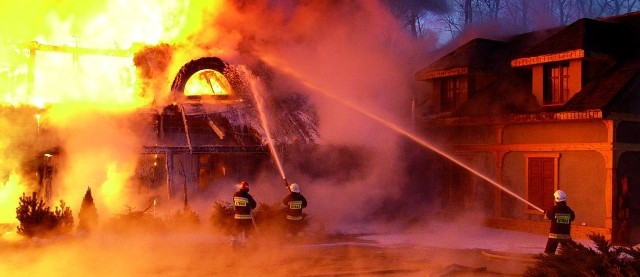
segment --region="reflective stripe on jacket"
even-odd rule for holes
[[[549,238],[560,239],[571,239],[571,236],[567,234],[561,234],[549,233]]]
[[[250,215],[235,214],[234,217],[236,219],[252,219],[252,216]]]
[[[566,239],[570,239],[571,222],[575,219],[575,214],[573,210],[567,206],[566,202],[557,202],[549,211],[545,212],[545,218],[551,220],[551,224],[549,232],[549,238]]]
[[[288,207],[287,212],[287,220],[302,220],[303,218],[302,214],[302,209],[307,206],[307,201],[304,196],[299,193],[292,192],[283,199],[283,204]]]
[[[292,216],[288,215],[285,217],[289,220],[301,220],[304,218],[301,216]]]

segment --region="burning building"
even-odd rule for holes
[[[318,138],[317,123],[312,108],[303,96],[294,93],[278,96],[270,92],[268,80],[262,76],[256,76],[247,67],[230,65],[218,57],[204,57],[187,62],[176,72],[170,72],[168,61],[173,50],[169,45],[152,46],[136,45],[129,49],[103,49],[61,45],[48,45],[35,42],[24,44],[12,44],[6,46],[19,61],[11,64],[20,68],[6,68],[1,77],[6,91],[13,92],[16,102],[25,103],[19,96],[37,100],[39,95],[45,95],[49,84],[44,80],[56,80],[65,74],[72,75],[74,80],[94,78],[92,72],[110,79],[104,83],[113,85],[112,90],[115,99],[123,91],[133,91],[133,86],[142,85],[141,96],[147,100],[121,115],[103,115],[111,119],[89,123],[91,128],[111,129],[110,123],[126,125],[131,137],[124,139],[136,145],[118,145],[118,140],[106,143],[138,153],[127,158],[136,162],[125,169],[102,165],[112,168],[114,174],[121,170],[128,171],[127,176],[117,177],[119,183],[117,191],[111,191],[113,198],[123,190],[138,192],[149,191],[168,197],[193,195],[217,185],[237,182],[241,179],[252,181],[257,172],[275,170],[267,144],[272,143],[284,155],[289,145],[313,145]],[[49,201],[59,194],[69,167],[81,169],[81,164],[70,165],[69,155],[87,155],[79,159],[91,160],[93,155],[102,155],[101,143],[80,138],[83,131],[75,132],[70,142],[64,129],[85,127],[55,125],[42,116],[53,110],[71,108],[54,100],[46,103],[17,104],[3,107],[4,118],[21,126],[23,131],[15,137],[7,136],[12,144],[7,147],[25,155],[14,160],[20,163],[15,166],[23,171],[21,176],[30,176],[23,183]],[[51,57],[76,69],[72,72],[62,72],[42,67],[50,63],[39,60]],[[91,60],[101,63],[112,62],[118,63],[119,72],[91,70]],[[273,141],[267,141],[267,132],[259,120],[261,112],[273,126]],[[79,181],[90,186],[100,185],[104,180],[95,176]],[[82,143],[93,149],[83,154],[68,149]],[[170,86],[165,87],[159,76],[175,75]],[[161,98],[155,90],[169,90],[169,97]],[[105,101],[103,105],[122,105]],[[77,89],[70,84],[69,94]],[[258,105],[265,106],[262,111],[257,110]],[[120,135],[103,137],[108,140]],[[90,110],[96,108],[88,104]]]
[[[442,206],[444,210],[459,211],[482,210],[488,216],[490,225],[540,233],[546,233],[548,226],[540,211],[549,209],[553,204],[553,192],[558,189],[566,190],[569,203],[578,215],[573,230],[578,237],[594,231],[616,240],[621,221],[617,218],[622,176],[629,176],[633,213],[640,212],[640,174],[638,170],[640,159],[640,92],[638,84],[640,73],[640,12],[601,19],[582,19],[566,26],[515,35],[500,40],[479,38],[473,39],[416,73],[416,79],[427,84],[428,89],[417,96],[415,117],[417,128],[461,160],[482,172],[529,202],[520,201],[463,168],[442,158],[433,157],[433,178],[441,184]],[[631,222],[637,231],[640,221]],[[636,244],[640,237],[634,234]]]
[[[179,70],[171,86],[172,102],[153,115],[153,137],[145,142],[143,153],[147,156],[142,165],[142,179],[153,180],[148,182],[151,186],[167,185],[170,195],[184,191],[196,192],[213,185],[221,180],[236,180],[245,179],[252,181],[256,173],[265,169],[275,170],[266,144],[271,143],[284,154],[288,145],[314,144],[318,137],[315,118],[301,95],[290,95],[285,99],[278,99],[269,93],[267,85],[245,68],[231,66],[217,57],[205,57],[188,62]],[[277,128],[267,130],[259,120],[262,116]],[[275,139],[268,141],[268,131]],[[163,173],[157,174],[159,163]],[[259,110],[257,105],[262,105],[265,109]],[[158,155],[163,156],[158,164]]]

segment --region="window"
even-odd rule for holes
[[[459,77],[450,77],[441,79],[441,112],[453,111],[456,107],[458,103],[461,92],[461,82]]]
[[[553,194],[557,186],[557,173],[559,153],[536,153],[534,154],[525,155],[526,163],[525,178],[527,183],[526,186],[526,195],[529,202],[544,210],[550,209],[553,205]],[[533,211],[536,209],[528,205],[526,209],[528,211]]]
[[[569,97],[569,62],[563,62],[559,63],[552,63],[544,66],[544,78],[545,82],[544,91],[544,104],[561,104],[567,101]]]

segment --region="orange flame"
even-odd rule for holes
[[[6,182],[2,184],[2,188],[0,188],[0,203],[3,207],[0,211],[0,222],[5,223],[17,223],[16,215],[15,211],[15,207],[17,207],[19,202],[19,198],[22,194],[23,191],[21,182],[21,177],[17,174],[11,174]],[[13,207],[14,209],[8,209],[4,207]]]
[[[59,175],[78,175],[80,171],[108,177],[96,190],[95,201],[111,208],[127,204],[117,194],[123,193],[129,174],[133,174],[130,165],[135,163],[140,142],[135,138],[117,145],[111,137],[122,140],[135,135],[130,126],[125,126],[117,121],[152,103],[150,96],[142,96],[140,85],[136,80],[133,56],[140,46],[163,43],[180,44],[187,40],[192,33],[201,28],[204,9],[219,10],[224,1],[198,0],[144,0],[136,1],[114,0],[95,1],[73,0],[44,0],[40,1],[0,1],[0,104],[0,108],[10,106],[16,107],[31,106],[39,107],[42,111],[36,115],[32,126],[19,126],[0,124],[1,128],[33,128],[37,124],[37,136],[41,135],[41,126],[45,126],[60,136],[60,145],[69,152]],[[30,186],[27,181],[6,167],[0,167],[0,176],[12,176],[7,180],[0,179],[0,184],[7,183],[0,188],[0,222],[15,219],[15,209],[19,196]],[[79,203],[88,182],[86,176],[60,176],[63,188],[56,195],[71,204]],[[20,164],[42,149],[30,149],[20,155],[5,155],[19,150],[11,146],[22,145],[20,141],[0,141],[0,164]],[[115,172],[123,167],[128,170]],[[23,136],[19,139],[33,140]],[[4,121],[0,112],[0,123]],[[128,145],[124,150],[122,144]]]
[[[226,79],[220,72],[210,69],[206,69],[195,73],[187,82],[184,90],[184,94],[188,96],[193,95],[228,95],[231,90],[231,86]]]

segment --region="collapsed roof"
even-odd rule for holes
[[[232,67],[217,57],[205,57],[187,62],[177,74],[172,85],[172,92],[173,103],[162,108],[155,118],[158,139],[155,145],[146,147],[148,152],[168,147],[191,152],[247,152],[264,151],[264,147],[268,143],[266,131],[260,119],[260,110],[255,99],[260,101],[275,145],[297,144],[309,144],[317,142],[318,138],[317,120],[312,109],[306,98],[299,94],[289,93],[284,96],[276,95],[267,89],[267,85],[250,82],[263,82],[249,75],[243,70]],[[188,91],[189,87],[188,83],[198,78],[213,90],[217,85],[224,88],[220,91],[209,91],[198,95]],[[211,71],[220,73],[218,77],[211,77]],[[213,84],[216,82],[229,84]]]

